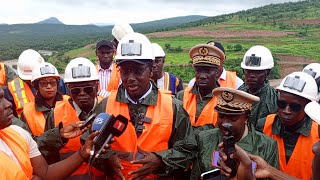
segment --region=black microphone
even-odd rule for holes
[[[237,173],[237,163],[235,159],[231,159],[230,156],[231,154],[235,153],[235,143],[234,136],[232,136],[232,131],[233,125],[229,123],[224,123],[222,124],[223,128],[227,131],[227,134],[224,134],[223,137],[223,149],[224,153],[227,155],[227,161],[225,162],[228,167],[232,170],[230,176],[231,177],[235,177]]]
[[[127,127],[128,123],[128,119],[125,117],[121,115],[119,115],[115,117],[112,114],[108,121],[106,121],[102,127],[101,127],[99,135],[94,139],[94,145],[99,148],[99,150],[95,156],[96,159],[100,154],[106,144],[109,144],[112,138],[114,137],[118,137],[124,132]]]
[[[111,118],[112,120],[113,115],[110,115],[106,113],[100,113],[94,120],[92,124],[91,130],[92,132],[99,131],[100,131],[102,127],[110,121]],[[90,152],[89,163],[90,164],[92,160],[92,158],[95,152],[96,146],[95,148],[95,144],[94,144]],[[94,143],[96,141],[98,136],[97,135],[94,139]]]
[[[89,125],[95,120],[96,116],[96,114],[94,113],[92,114],[87,118],[85,122],[80,128],[81,130],[88,126]]]

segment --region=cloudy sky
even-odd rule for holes
[[[135,0],[2,0],[0,8],[0,23],[14,24],[21,23],[34,23],[50,17],[56,17],[62,22],[66,24],[77,24],[104,23],[113,24],[119,21],[133,23],[143,22],[179,16],[194,15],[200,15],[213,16],[235,12],[240,10],[244,10],[273,3],[292,2],[299,0],[223,0],[219,1],[215,0]]]

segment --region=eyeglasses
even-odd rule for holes
[[[129,76],[130,72],[131,73],[136,76],[142,76],[145,71],[149,66],[144,66],[146,67],[133,68],[135,67],[129,68],[120,67],[120,71],[121,75],[125,77]]]
[[[46,87],[50,84],[51,87],[56,87],[57,85],[57,81],[39,81],[39,85],[42,87]]]
[[[70,88],[70,92],[73,94],[78,95],[76,94],[80,94],[81,90],[82,91],[88,94],[92,93],[94,91],[95,87],[89,86],[85,86],[87,87],[78,87]]]
[[[302,108],[302,106],[301,105],[296,103],[292,103],[288,104],[287,102],[282,100],[278,100],[277,103],[278,108],[283,109],[284,109],[289,105],[290,110],[294,111],[295,112],[299,112]]]

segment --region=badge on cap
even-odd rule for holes
[[[234,98],[234,96],[231,92],[225,91],[221,93],[221,96],[223,99],[224,100],[228,103],[232,101]]]
[[[209,52],[208,48],[204,47],[200,47],[202,48],[199,48],[199,54],[203,56],[207,56]]]

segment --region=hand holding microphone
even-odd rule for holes
[[[128,119],[121,115],[119,115],[115,117],[112,115],[105,113],[100,113],[95,119],[92,125],[92,132],[99,131],[99,133],[93,140],[94,144],[93,148],[90,153],[90,157],[89,163],[92,163],[94,160],[96,158],[100,155],[104,148],[104,146],[110,143],[113,137],[118,137],[124,132],[126,128],[128,123]],[[98,149],[97,153],[95,154],[95,149]],[[92,158],[93,156],[94,158],[93,160]]]

